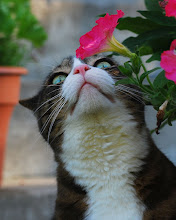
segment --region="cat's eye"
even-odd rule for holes
[[[102,69],[111,67],[111,64],[107,62],[103,61],[105,62],[101,62],[95,67],[100,68]]]
[[[111,61],[111,60],[106,58],[102,58],[102,59],[96,61],[94,65],[94,67],[100,68],[103,69],[109,68],[113,65],[115,64]]]
[[[62,74],[64,75],[60,74],[62,75],[58,75],[53,78],[52,83],[53,84],[55,85],[58,84],[62,83],[66,78],[66,75]]]

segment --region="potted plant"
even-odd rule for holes
[[[8,0],[0,2],[0,13],[1,17],[0,30],[0,84],[0,114],[1,118],[0,123],[0,186],[2,183],[3,168],[4,158],[5,152],[6,140],[8,129],[9,120],[14,107],[18,102],[20,87],[20,76],[27,73],[27,69],[20,67],[21,63],[23,62],[24,56],[29,58],[30,51],[34,47],[38,47],[42,45],[46,39],[46,33],[37,20],[31,12],[29,0]]]

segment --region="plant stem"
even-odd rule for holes
[[[146,92],[150,94],[154,94],[152,90],[150,90],[141,84],[140,83],[140,88],[145,92]]]
[[[153,84],[152,84],[148,75],[146,77],[149,84],[154,91],[154,89]],[[145,66],[142,61],[141,59],[142,64],[141,64],[144,71],[147,72],[147,70]]]

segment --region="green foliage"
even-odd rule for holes
[[[42,28],[37,20],[31,12],[30,8],[30,4],[29,0],[2,0],[0,3],[0,15],[1,19],[0,26],[0,52],[1,56],[0,61],[0,65],[19,65],[21,60],[26,52],[24,40],[31,43],[34,47],[39,47],[43,44],[47,37],[45,32],[43,28]]]
[[[149,54],[160,52],[160,53],[167,49],[167,50],[169,49],[168,44],[169,46],[171,42],[175,37],[176,39],[176,29],[175,27],[169,28],[171,27],[161,27],[161,28],[150,31],[137,35],[139,36],[134,37],[130,37],[123,42],[123,44],[127,46],[132,52],[135,52],[137,46],[139,49],[146,47],[147,45],[149,49],[150,47],[150,50],[147,50]],[[139,55],[148,55],[145,50]]]
[[[158,11],[138,11],[140,14],[146,18],[147,18],[147,21],[151,21],[153,24],[153,22],[159,25],[164,26],[176,26],[176,22],[174,17],[166,17],[162,12]]]
[[[154,108],[154,109],[158,111],[161,105],[162,105],[167,99],[169,103],[165,111],[165,116],[163,120],[163,125],[167,124],[172,125],[172,121],[176,120],[176,84],[172,81],[168,80],[165,76],[165,73],[162,69],[155,78],[153,82],[150,81],[149,75],[161,69],[160,67],[157,67],[149,71],[147,71],[140,57],[136,55],[135,57],[131,58],[131,60],[125,63],[124,64],[123,66],[119,66],[119,70],[120,70],[122,74],[126,76],[124,79],[118,80],[115,84],[115,85],[124,84],[131,84],[136,85],[140,88],[144,95],[144,99],[146,103],[151,104]],[[142,68],[143,69],[143,73],[141,75],[141,73]],[[149,81],[147,85],[145,81]]]
[[[123,43],[125,45],[134,53],[137,47],[140,52],[140,56],[147,55],[151,54],[151,58],[146,62],[151,62],[155,60],[160,60],[160,56],[162,52],[169,49],[170,44],[176,37],[176,19],[173,17],[166,17],[165,12],[159,5],[159,0],[145,0],[145,4],[147,9],[146,11],[138,11],[142,17],[137,17],[133,18],[129,17],[123,18],[120,19],[120,23],[117,25],[117,29],[122,30],[128,30],[137,34],[137,37],[130,37],[126,39]]]
[[[152,56],[145,62],[148,63],[155,61],[160,61],[163,51],[169,50],[171,43],[176,37],[176,21],[175,17],[166,17],[165,10],[161,8],[159,4],[159,0],[144,0],[147,10],[145,11],[138,11],[141,16],[120,18],[116,29],[123,30],[127,30],[132,32],[137,35],[134,37],[129,37],[123,41],[123,44],[129,48],[132,52],[137,54],[118,68],[124,76],[124,78],[117,81],[114,85],[124,84],[135,85],[139,87],[143,93],[144,100],[148,104],[152,105],[156,111],[161,110],[161,106],[163,106],[163,103],[167,103],[167,107],[163,110],[165,114],[163,119],[158,118],[158,124],[162,124],[161,127],[162,127],[166,124],[172,125],[172,123],[176,118],[176,84],[172,81],[168,80],[165,76],[165,72],[159,67],[157,67],[148,71],[147,70],[142,61],[141,56],[148,55]],[[150,74],[153,74],[157,75],[153,81],[153,83],[150,79]],[[114,51],[110,56],[117,55]]]
[[[116,86],[120,84],[135,84],[135,82],[130,78],[123,78],[125,79],[118,80],[115,84]]]
[[[141,85],[143,83],[144,79],[152,73],[161,68],[157,67],[149,71],[144,72],[140,77],[140,80],[139,78]]]
[[[139,34],[143,33],[147,31],[149,31],[158,27],[158,25],[154,23],[147,19],[145,19],[141,17],[137,17],[133,18],[129,17],[124,17],[126,18],[121,18],[119,21],[119,23],[117,27],[120,30],[128,30],[137,34]]]
[[[145,4],[146,6],[149,11],[153,11],[153,9],[154,9],[158,11],[162,11],[162,10],[158,3],[160,1],[156,0],[144,0],[145,2]]]

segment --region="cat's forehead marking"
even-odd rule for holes
[[[53,73],[58,72],[64,72],[69,74],[69,73],[71,70],[73,66],[74,61],[74,57],[73,56],[69,56],[71,57],[64,58],[60,65],[57,66],[53,71]]]

